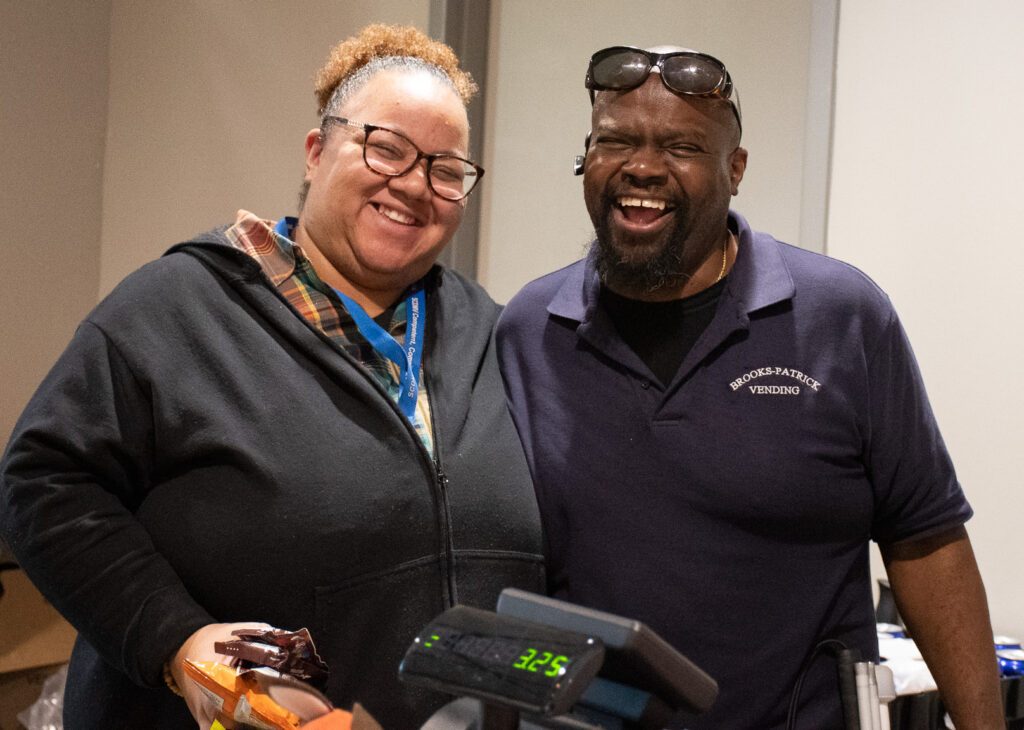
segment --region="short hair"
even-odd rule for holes
[[[458,59],[450,47],[432,39],[415,27],[378,24],[366,26],[358,35],[349,38],[334,47],[327,62],[316,74],[314,91],[318,102],[318,112],[322,117],[330,109],[336,109],[349,97],[380,71],[396,69],[427,70],[437,77],[445,79],[466,106],[478,88],[469,73],[459,68]]]

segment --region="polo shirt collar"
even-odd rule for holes
[[[753,231],[745,219],[737,213],[730,212],[729,225],[737,234],[739,246],[737,259],[729,275],[730,280],[726,292],[727,297],[736,301],[738,310],[747,315],[769,306],[792,298],[795,293],[795,284],[782,254],[781,244],[769,235]]]

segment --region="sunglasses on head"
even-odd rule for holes
[[[673,92],[701,97],[716,96],[729,100],[738,122],[742,125],[738,96],[730,76],[723,63],[709,55],[694,51],[676,51],[664,53],[655,53],[639,48],[624,46],[613,46],[594,53],[588,67],[585,84],[593,104],[596,91],[608,90],[623,91],[635,88],[643,84],[653,69],[657,68],[663,84]]]

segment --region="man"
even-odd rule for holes
[[[210,728],[216,709],[203,689],[184,676],[184,661],[224,660],[215,645],[250,620],[290,630],[308,628],[331,672],[323,691],[340,708],[359,702],[386,728],[418,728],[448,697],[399,682],[397,668],[418,630],[455,602],[493,608],[502,587],[543,587],[542,540],[528,467],[506,407],[492,339],[499,308],[478,285],[435,265],[483,171],[468,159],[467,103],[475,87],[450,50],[413,28],[374,25],[338,45],[317,78],[320,124],[305,135],[305,201],[297,219],[266,220],[243,210],[233,224],[178,246],[126,279],[88,317],[19,420],[0,468],[0,531],[33,581],[80,633],[68,670],[64,728]]]
[[[870,586],[868,540],[878,541],[901,612],[936,677],[957,728],[1002,728],[997,673],[984,591],[963,524],[971,515],[931,413],[909,345],[885,294],[854,268],[757,233],[728,206],[744,175],[748,152],[740,146],[740,108],[726,67],[710,56],[678,48],[638,49],[615,47],[595,53],[586,77],[593,104],[592,129],[583,166],[585,202],[598,236],[587,258],[527,285],[508,305],[498,325],[499,357],[513,414],[533,473],[549,548],[549,586],[555,597],[641,619],[719,681],[720,697],[708,714],[685,723],[690,728],[782,728],[804,663],[809,663],[796,710],[798,728],[841,727],[836,661],[818,655],[822,647],[845,646],[877,660],[877,645]]]

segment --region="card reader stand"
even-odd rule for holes
[[[718,695],[717,683],[641,622],[511,588],[503,590],[495,613],[460,607],[450,609],[424,629],[409,650],[398,674],[405,681],[462,696],[443,708],[423,726],[423,730],[525,730],[535,728],[563,728],[575,730],[654,730],[665,727],[676,714],[693,717],[708,710]],[[439,638],[447,637],[448,653],[436,651]],[[527,670],[546,654],[552,656],[532,673]],[[467,653],[473,654],[474,671],[466,672]]]

